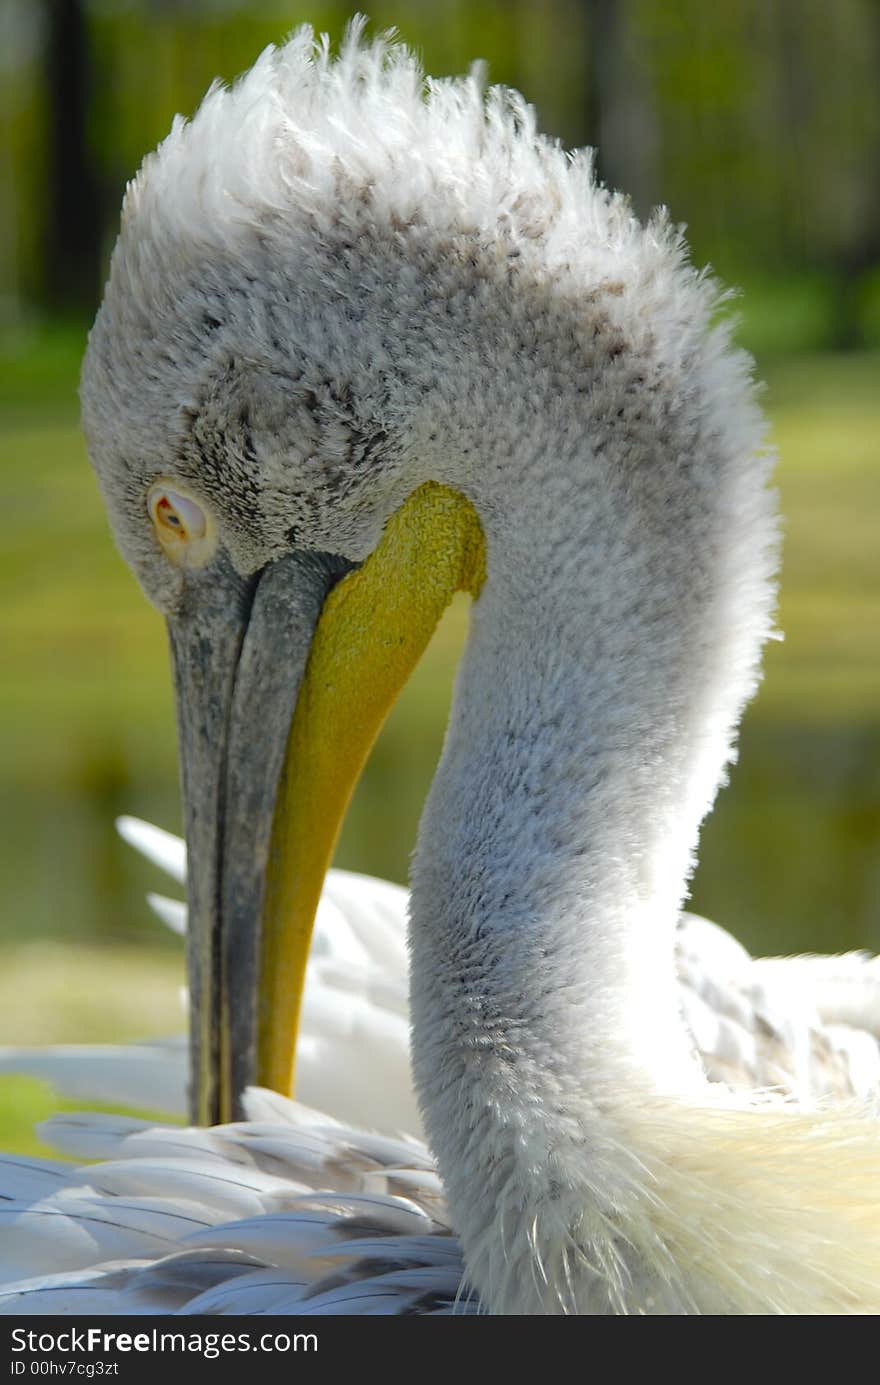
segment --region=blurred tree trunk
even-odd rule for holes
[[[585,0],[588,20],[586,74],[587,140],[597,148],[596,165],[598,175],[608,186],[628,193],[639,215],[644,215],[652,208],[656,195],[655,181],[657,120],[651,90],[648,64],[640,53],[629,23],[629,7],[625,0]]]
[[[99,187],[89,148],[88,115],[90,60],[85,0],[48,0],[44,66],[47,106],[47,189],[45,239],[45,305],[55,312],[93,312],[99,291],[102,222]]]
[[[820,208],[812,190],[817,184],[826,203],[833,203],[837,170],[832,163],[830,181],[816,174],[815,106],[829,99],[811,70],[810,57],[820,39],[816,24],[807,22],[799,6],[787,3],[774,12],[781,128],[787,137],[777,183],[782,206],[778,220],[782,235],[788,242],[789,262],[797,268],[812,261],[825,271],[833,285],[833,301],[827,346],[836,350],[856,350],[865,347],[861,302],[865,274],[880,261],[880,179],[864,173],[877,168],[880,157],[876,134],[859,131],[866,144],[859,146],[863,173],[859,215],[841,214],[831,236],[816,233],[810,222]],[[831,91],[840,99],[840,71],[846,69],[848,26],[857,12],[862,25],[858,32],[872,58],[870,68],[875,71],[880,63],[880,2],[867,0],[861,6],[839,9],[832,38],[822,56],[825,70],[832,79]],[[851,151],[844,142],[852,136],[852,125],[841,123],[836,164],[846,160]],[[847,172],[843,169],[843,191],[847,192]],[[820,133],[818,147],[819,157],[823,153]]]
[[[858,350],[866,346],[861,308],[863,283],[868,272],[880,262],[880,179],[877,175],[880,158],[875,124],[872,147],[866,150],[865,169],[865,201],[856,234],[841,249],[832,267],[836,281],[835,309],[831,346],[841,350]],[[880,2],[874,0],[865,7],[866,32],[874,72],[880,62]]]
[[[835,288],[834,311],[832,321],[830,348],[840,350],[860,350],[866,346],[862,317],[862,296],[864,276],[880,261],[880,229],[876,226],[869,227],[859,243],[841,252],[831,266]]]

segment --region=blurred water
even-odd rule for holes
[[[690,907],[728,926],[750,949],[763,955],[806,951],[835,952],[856,948],[880,951],[880,726],[877,722],[835,726],[785,725],[749,716],[742,731],[740,760],[704,828]]]
[[[744,729],[740,761],[704,829],[691,907],[728,925],[749,947],[764,953],[880,947],[880,726],[868,725],[786,727],[753,718]],[[102,940],[157,941],[163,934],[143,904],[146,889],[176,891],[118,840],[111,824],[118,813],[133,811],[174,830],[180,821],[174,776],[155,783],[138,776],[117,753],[107,753],[83,765],[81,776],[48,795],[42,787],[0,791],[0,877],[3,883],[3,935],[7,938],[51,937]],[[393,725],[379,747],[351,808],[338,855],[339,864],[404,881],[419,814],[442,740],[442,715],[412,738]]]

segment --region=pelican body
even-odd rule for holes
[[[413,1072],[427,1141],[436,1159],[469,1286],[489,1313],[862,1313],[880,1309],[880,1134],[864,1104],[830,1112],[710,1084],[678,1005],[674,938],[700,826],[723,777],[772,625],[779,532],[769,450],[746,355],[732,346],[714,282],[690,266],[681,234],[659,213],[642,226],[624,198],[596,184],[588,154],[569,155],[536,132],[533,113],[518,95],[468,79],[427,82],[406,49],[364,39],[356,25],[335,59],[303,29],[227,91],[213,88],[191,123],[180,121],[129,187],[106,295],[90,338],[81,384],[85,433],[119,547],[168,623],[175,671],[189,865],[192,1117],[205,1124],[240,1117],[248,1085],[288,1091],[312,923],[345,805],[383,717],[455,590],[471,592],[472,617],[440,763],[422,817],[412,866],[409,929]]]

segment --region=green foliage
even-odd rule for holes
[[[764,359],[785,354],[820,352],[832,338],[835,322],[835,283],[830,276],[813,272],[798,276],[761,274],[752,269],[733,277],[739,288],[733,309],[743,315],[739,337],[747,348]]]
[[[859,289],[858,304],[861,329],[864,341],[874,347],[880,346],[880,264],[867,272],[861,281]]]

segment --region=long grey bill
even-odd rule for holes
[[[290,726],[315,627],[327,593],[352,566],[344,560],[323,554],[293,553],[271,564],[251,579],[241,579],[224,557],[189,581],[180,611],[168,621],[175,683],[185,829],[188,852],[188,969],[191,1043],[190,1112],[196,1123],[211,1124],[240,1117],[242,1092],[256,1078],[257,1020],[260,933],[274,809]]]

